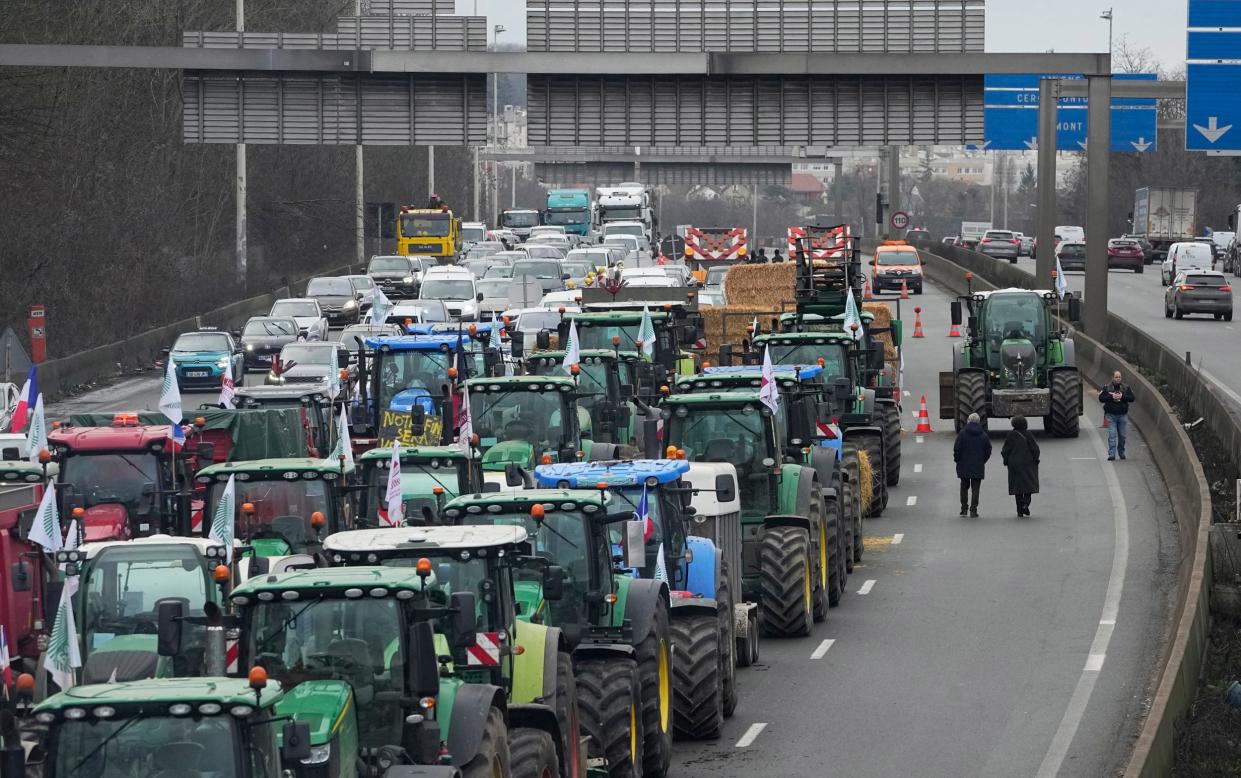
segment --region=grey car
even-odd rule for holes
[[[1232,288],[1225,275],[1217,271],[1187,271],[1178,275],[1165,291],[1164,313],[1166,318],[1182,319],[1186,314],[1211,314],[1217,320],[1231,321],[1233,316]]]
[[[351,281],[346,277],[320,277],[311,279],[307,286],[305,297],[317,300],[324,315],[328,320],[330,325],[338,325],[343,326],[357,323],[360,319],[360,307],[356,292]]]
[[[979,242],[977,250],[982,253],[998,259],[1007,259],[1012,263],[1016,263],[1020,253],[1020,241],[1014,232],[1003,230],[988,230]]]

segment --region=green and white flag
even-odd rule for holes
[[[342,455],[344,456],[346,469],[352,469],[354,465],[354,460],[347,416],[342,405],[340,417],[337,421],[337,441],[333,449],[324,460],[334,466],[338,466]]]
[[[39,458],[41,452],[48,449],[47,426],[44,410],[43,396],[40,392],[31,412],[26,436],[27,444],[28,459],[34,464],[40,464]]]
[[[76,684],[75,669],[82,666],[79,642],[72,606],[72,599],[79,586],[79,576],[69,576],[65,580],[46,654],[45,668],[62,691],[72,688]]]
[[[855,340],[861,340],[863,336],[862,327],[862,323],[856,301],[853,295],[851,286],[847,291],[846,310],[845,308],[843,324],[845,334],[849,335]],[[852,329],[853,324],[857,324],[858,328],[856,331]]]
[[[47,553],[54,553],[61,550],[64,546],[56,500],[55,488],[54,483],[49,482],[46,487],[34,521],[31,526],[28,536],[29,542],[40,544]]]
[[[208,536],[210,540],[215,540],[224,546],[227,564],[231,564],[233,555],[233,544],[235,533],[236,497],[235,476],[231,475],[216,506]]]
[[[636,339],[641,342],[641,351],[648,359],[652,359],[654,351],[655,333],[652,320],[648,306],[644,304],[643,309],[643,315]]]

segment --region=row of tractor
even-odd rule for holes
[[[673,740],[715,738],[739,704],[738,671],[759,661],[760,639],[809,636],[844,594],[846,579],[864,552],[863,519],[879,516],[900,476],[900,394],[885,366],[884,343],[901,345],[900,321],[883,328],[857,307],[863,284],[857,243],[840,227],[830,256],[798,253],[796,307],[704,361],[702,318],[691,289],[584,289],[580,313],[565,313],[555,331],[508,333],[506,324],[408,327],[409,335],[374,337],[358,345],[356,383],[335,399],[301,386],[238,390],[238,411],[201,410],[179,445],[155,419],[136,414],[74,417],[53,433],[40,464],[0,463],[0,553],[12,572],[0,582],[0,615],[20,674],[0,715],[0,774],[199,776],[662,776],[670,770]]]

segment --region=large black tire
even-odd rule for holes
[[[476,754],[461,770],[463,778],[493,778],[512,775],[512,764],[508,732],[503,715],[499,709],[492,707],[488,713],[482,739]]]
[[[886,479],[887,486],[893,487],[898,485],[900,478],[901,452],[901,411],[897,403],[889,404],[885,403],[880,406],[883,412],[883,424],[884,444],[887,455],[885,463]]]
[[[636,661],[626,657],[608,658],[594,658],[582,659],[575,663],[575,671],[582,730],[590,735],[589,755],[595,758],[606,757],[609,778],[642,778],[641,689]]]
[[[565,775],[571,775],[578,758],[580,746],[581,720],[577,697],[577,685],[571,657],[567,652],[559,651],[557,657],[556,697],[555,707],[562,738],[562,751],[570,769],[565,771]]]
[[[670,767],[672,744],[672,644],[670,636],[668,605],[661,596],[658,601],[646,635],[634,637],[641,685],[643,749],[643,775],[647,778],[662,778]]]
[[[718,738],[724,722],[723,667],[718,616],[697,614],[673,620],[671,624],[672,641],[677,653],[673,665],[674,715],[673,719],[674,733],[679,738],[697,740]]]
[[[722,680],[723,690],[723,709],[725,717],[732,716],[737,706],[738,696],[736,685],[736,666],[737,668],[735,605],[729,584],[727,564],[725,562],[720,573],[720,582],[717,588],[716,595],[720,635],[721,657],[724,675]]]
[[[559,762],[554,741],[550,733],[540,729],[521,727],[512,731],[510,735],[510,746],[513,778],[556,778],[559,774]]]
[[[825,511],[824,498],[818,486],[812,489],[809,504],[797,506],[796,515],[804,516],[811,520],[816,528],[812,540],[812,562],[814,581],[812,600],[814,622],[820,623],[826,620],[830,605],[830,594],[835,576],[836,560],[833,555],[835,545],[835,532]]]
[[[978,413],[985,430],[987,424],[986,403],[986,375],[980,371],[961,371],[956,374],[956,407],[954,423],[955,431],[960,432],[964,427],[971,413]]]
[[[813,628],[813,575],[810,537],[805,529],[796,527],[773,527],[762,530],[759,553],[759,561],[761,584],[761,621],[764,634],[776,637],[793,637],[810,635]]]
[[[853,564],[861,561],[863,553],[862,518],[862,507],[860,503],[858,450],[856,444],[845,441],[842,445],[842,470],[850,476],[847,483],[842,484],[842,494],[847,495],[844,505],[846,521],[852,524],[852,556],[848,572],[852,572]]]
[[[886,479],[884,453],[884,442],[881,434],[865,434],[858,438],[867,454],[872,465],[872,495],[871,504],[867,507],[865,515],[870,518],[880,517],[887,506],[889,498]]]
[[[1045,420],[1046,427],[1054,437],[1065,438],[1079,436],[1079,415],[1082,389],[1080,373],[1075,370],[1057,370],[1052,373],[1050,379],[1050,399],[1051,411]]]
[[[843,594],[848,572],[846,558],[851,559],[851,532],[846,533],[843,524],[838,496],[823,496],[824,512],[834,526],[828,526],[833,535],[829,550],[830,568],[828,587],[828,607],[837,607]],[[816,608],[816,622],[826,619],[826,613],[820,619]]]

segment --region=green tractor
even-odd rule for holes
[[[518,526],[495,526],[391,528],[352,531],[330,536],[324,543],[329,562],[336,566],[381,565],[425,570],[427,604],[445,606],[452,591],[475,591],[478,605],[477,643],[466,650],[465,662],[442,661],[441,674],[470,683],[491,684],[507,692],[514,774],[548,777],[559,763],[561,777],[574,778],[586,775],[585,752],[581,742],[576,682],[566,639],[558,628],[519,619],[519,607],[514,590],[514,578],[542,576],[544,598],[555,601],[563,588],[564,571],[531,554],[525,531]],[[439,655],[450,656],[445,636],[437,635]],[[521,724],[541,718],[545,720],[542,727]],[[549,773],[525,769],[550,767]],[[636,686],[636,667],[632,675]]]
[[[828,497],[836,497],[832,483],[822,483],[814,466],[789,461],[784,441],[786,426],[760,398],[760,389],[752,388],[670,395],[662,407],[667,442],[692,461],[734,464],[742,503],[739,517],[743,570],[743,600],[758,603],[759,623],[764,634],[776,637],[810,636],[814,623],[827,617],[833,568],[830,555],[839,527],[830,525],[836,511],[829,510]]]
[[[1083,413],[1081,376],[1075,362],[1074,340],[1065,331],[1057,329],[1052,310],[1058,300],[1056,293],[1012,288],[987,292],[974,292],[951,303],[952,323],[962,324],[963,303],[968,312],[965,337],[953,350],[953,371],[940,373],[940,418],[951,419],[959,432],[971,413],[978,413],[985,425],[989,418],[1009,418],[1013,416],[1043,417],[1045,430],[1055,437],[1077,437],[1079,430],[1079,417]],[[1068,301],[1069,320],[1080,320],[1080,300],[1071,296]]]
[[[637,397],[637,390],[651,366],[639,353],[612,349],[588,349],[579,351],[578,406],[586,410],[590,418],[590,438],[595,442],[621,445],[621,457],[631,457],[646,450],[646,437],[651,431],[644,422],[657,423],[658,411]],[[526,356],[527,374],[541,376],[562,376],[565,351],[539,351]]]
[[[476,450],[468,454],[459,446],[422,446],[399,449],[401,468],[401,484],[405,522],[411,524],[428,524],[439,523],[445,503],[459,495],[481,490],[484,479],[480,456]],[[357,527],[386,527],[386,492],[392,449],[386,446],[365,452],[357,459],[362,485],[357,504]]]
[[[605,758],[611,776],[665,776],[670,765],[672,734],[672,651],[668,586],[660,581],[633,579],[614,563],[611,532],[635,516],[631,505],[610,495],[605,484],[602,490],[528,489],[518,492],[477,494],[458,498],[446,505],[445,519],[461,525],[491,524],[523,526],[529,536],[533,555],[564,571],[559,599],[547,598],[547,581],[538,566],[515,579],[520,618],[561,628],[572,650],[583,728],[592,738],[591,757]],[[634,563],[645,555],[640,531],[637,537],[624,534],[624,558]],[[631,689],[630,677],[636,665],[640,688]],[[635,714],[632,700],[642,701]]]

